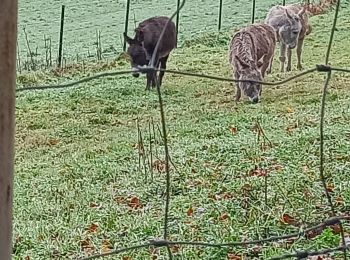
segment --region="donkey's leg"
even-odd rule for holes
[[[291,71],[291,64],[292,54],[292,50],[288,48],[287,51],[287,64],[286,71]]]
[[[271,58],[268,63],[269,63],[268,66],[266,73],[269,74],[272,72],[272,65],[274,57],[274,55],[272,55]]]
[[[303,68],[301,62],[301,57],[303,45],[304,37],[303,39],[299,39],[297,46],[297,51],[296,49],[297,55],[297,68],[300,70],[304,69]]]
[[[284,72],[284,67],[286,59],[286,45],[282,43],[281,42],[280,51],[280,58],[279,56],[280,64],[280,71],[283,72]]]
[[[152,73],[153,77],[152,75],[152,88],[155,88],[157,85],[157,80],[159,80],[157,74],[157,70],[154,70]],[[159,59],[156,63],[155,69],[158,69],[160,64],[160,60]]]
[[[241,90],[239,84],[239,82],[234,83],[236,84],[236,90],[235,101],[238,102],[240,100],[241,96]],[[234,78],[237,79],[239,79],[239,75],[236,71],[234,74]]]
[[[163,70],[167,69],[166,68],[166,65],[169,55],[166,56],[160,59],[160,68]],[[163,71],[160,71],[159,76],[159,84],[161,87],[162,83],[162,80],[164,76],[165,72]]]
[[[152,77],[151,72],[148,72],[146,75],[147,79],[146,88],[146,90],[150,90],[151,85],[152,81]]]

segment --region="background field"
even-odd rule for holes
[[[24,27],[27,33],[31,52],[35,54],[34,59],[41,63],[45,60],[45,43],[44,38],[50,38],[52,42],[52,53],[53,59],[57,59],[60,24],[61,4],[66,6],[64,37],[64,55],[68,63],[88,57],[92,59],[96,58],[96,30],[101,30],[101,38],[102,50],[105,58],[115,57],[116,53],[122,51],[122,34],[124,30],[126,1],[113,1],[109,0],[87,1],[82,0],[74,1],[36,1],[24,0],[19,3],[19,36],[18,43],[21,55],[21,62],[29,61],[28,50],[23,29]],[[179,31],[180,43],[185,39],[197,38],[201,32],[217,32],[219,1],[195,0],[187,3],[185,8],[181,11]],[[177,0],[144,0],[140,1],[131,1],[129,28],[129,33],[133,33],[134,28],[143,20],[154,15],[165,15],[170,16],[176,8]],[[246,24],[251,20],[251,4],[241,0],[223,0],[222,29],[234,26]],[[257,19],[264,18],[269,7],[283,2],[276,0],[266,0],[257,2],[256,15]]]
[[[128,75],[97,80],[68,89],[17,93],[15,206],[14,210],[14,259],[70,259],[141,243],[162,235],[165,182],[163,167],[163,147],[157,127],[159,123],[159,110],[156,91],[144,92],[145,77],[135,79]],[[298,230],[297,226],[318,224],[330,215],[319,177],[319,110],[324,74],[315,73],[281,86],[263,88],[263,101],[255,106],[244,101],[237,104],[233,102],[234,88],[228,83],[166,74],[163,88],[170,150],[174,166],[171,171],[171,189],[170,240],[224,242],[257,239],[267,236],[286,234]],[[326,134],[326,161],[327,184],[339,212],[348,212],[350,200],[349,168],[350,156],[350,113],[349,74],[334,73],[327,99]],[[229,77],[231,73],[227,64],[227,45],[232,31],[226,30],[220,34],[202,34],[182,48],[176,49],[169,60],[169,68]],[[315,250],[339,245],[339,236],[335,230],[327,229],[314,238],[266,244],[256,247],[228,249],[172,247],[176,259],[240,259],[234,256],[266,258],[290,251],[305,249]],[[56,71],[26,73],[18,76],[18,86],[65,82],[102,71],[112,71],[130,68],[122,57],[109,63],[88,64],[83,68],[78,65],[73,69],[64,70],[59,78]],[[314,30],[305,42],[304,65],[307,69],[323,62],[334,12],[311,18]],[[343,1],[331,56],[331,65],[349,68],[350,48],[349,42],[350,16],[349,1]],[[137,121],[142,132],[145,145],[145,154],[149,155],[149,123],[153,120],[156,127],[152,138],[153,162],[153,176],[149,168],[139,168]],[[166,259],[166,252],[158,249],[145,249],[106,259]],[[273,74],[267,77],[266,81],[276,81],[296,74],[295,65],[291,73],[278,73],[278,61],[274,61]],[[273,147],[257,139],[256,121],[261,124]],[[240,2],[240,15],[249,21],[249,8]],[[265,201],[265,180],[267,180],[267,200]],[[196,22],[187,31],[200,27]],[[188,1],[186,10],[190,10],[192,2]],[[87,5],[85,11],[96,8]],[[22,14],[21,21],[30,17]],[[267,179],[259,174],[267,172]],[[226,27],[229,20],[225,18]]]

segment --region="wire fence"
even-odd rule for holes
[[[163,239],[158,239],[150,240],[146,243],[141,244],[114,250],[107,253],[95,255],[83,258],[85,260],[120,254],[129,251],[152,247],[163,247],[167,249],[169,259],[174,259],[170,247],[176,245],[202,247],[210,247],[219,248],[228,247],[232,248],[247,245],[259,245],[265,243],[293,238],[307,237],[314,231],[337,225],[339,226],[340,230],[342,245],[338,247],[316,251],[306,250],[274,257],[270,259],[283,259],[294,258],[301,259],[313,256],[335,252],[339,251],[343,253],[343,258],[347,260],[347,251],[350,245],[346,240],[343,228],[343,223],[350,220],[350,216],[346,215],[337,215],[332,197],[327,188],[325,173],[325,151],[324,130],[326,99],[327,92],[332,75],[337,72],[350,73],[350,69],[333,67],[329,65],[330,55],[337,23],[341,0],[337,0],[333,22],[330,33],[328,46],[326,53],[325,63],[316,65],[312,68],[281,81],[275,82],[258,82],[263,85],[276,86],[292,81],[298,78],[318,72],[326,74],[320,106],[320,126],[319,175],[331,212],[331,217],[318,224],[288,235],[268,237],[264,239],[238,242],[214,243],[187,241],[173,241],[169,240],[169,220],[171,196],[171,183],[170,164],[172,163],[167,138],[167,122],[164,109],[162,93],[158,81],[156,87],[157,91],[161,124],[161,135],[163,139],[166,180],[166,192],[164,212],[163,235]],[[153,54],[149,65],[146,67],[139,68],[139,72],[144,73],[159,71],[193,77],[205,78],[218,81],[237,82],[243,82],[243,80],[238,80],[210,75],[199,74],[184,71],[166,70],[155,68],[155,57],[159,47],[159,43],[164,34],[163,30]],[[63,84],[40,86],[30,86],[17,89],[16,92],[36,90],[55,89],[72,87],[85,82],[99,79],[103,77],[117,76],[131,73],[133,71],[127,70],[99,74],[68,83]],[[185,5],[186,0],[183,0],[171,17],[171,21],[178,15],[180,11]],[[244,82],[257,82],[252,80],[244,80]]]

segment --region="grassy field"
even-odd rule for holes
[[[48,1],[39,0],[35,1],[26,0],[19,2],[19,33],[18,44],[21,55],[21,63],[30,62],[28,55],[28,49],[23,28],[25,28],[28,36],[29,46],[36,62],[42,64],[45,60],[46,51],[44,37],[52,40],[52,56],[54,63],[58,53],[58,43],[59,37],[61,4],[65,5],[64,55],[68,63],[90,56],[96,59],[96,30],[101,30],[101,43],[104,58],[109,58],[122,50],[122,34],[124,28],[126,1],[101,0],[97,1],[88,1],[84,0],[74,1]],[[179,31],[180,43],[185,39],[197,37],[202,32],[217,32],[219,1],[197,0],[195,1],[187,1],[185,8],[181,11]],[[171,15],[176,8],[177,0],[143,0],[141,1],[131,1],[129,25],[129,33],[133,33],[135,26],[141,21],[153,15]],[[227,28],[248,23],[251,19],[251,5],[242,0],[223,0],[222,28]],[[276,0],[257,1],[256,12],[256,18],[263,18],[269,6],[283,2]]]
[[[67,89],[17,93],[16,166],[14,213],[14,259],[70,259],[142,243],[152,238],[162,237],[165,183],[163,146],[158,129],[160,118],[156,91],[144,92],[145,78],[135,79],[128,75],[97,80]],[[310,226],[322,222],[330,215],[319,177],[319,119],[321,92],[325,78],[323,73],[314,73],[278,87],[264,87],[262,102],[256,105],[245,102],[233,103],[234,89],[229,83],[165,74],[163,90],[170,151],[173,163],[171,170],[171,197],[169,231],[171,240],[218,242],[229,242],[255,239],[298,231],[298,225]],[[348,74],[334,73],[327,98],[326,123],[326,171],[328,187],[339,212],[348,212],[350,200],[349,168],[350,156],[349,148],[350,142],[350,78]],[[176,259],[241,259],[234,256],[250,258],[257,255],[261,259],[301,249],[315,250],[339,245],[339,235],[328,229],[313,238],[264,244],[257,247],[232,248],[226,249],[182,247],[171,248]],[[169,68],[229,77],[231,73],[227,61],[227,49],[230,33],[226,32],[219,35],[208,34],[174,51],[169,61]],[[19,86],[65,82],[102,71],[121,70],[130,67],[125,60],[120,59],[108,64],[92,64],[64,71],[60,78],[54,72],[40,72],[18,75]],[[333,12],[310,19],[315,29],[305,42],[304,65],[307,69],[324,62]],[[350,48],[349,42],[350,16],[349,2],[343,3],[331,54],[331,65],[349,68]],[[166,259],[166,251],[162,249],[143,249],[104,259]],[[152,139],[153,173],[139,161],[137,121],[143,136],[145,155],[151,156],[149,144]],[[295,68],[289,73],[277,73],[278,62],[274,61],[273,75],[267,77],[266,81],[277,81],[298,73]],[[263,143],[263,137],[257,138],[256,125],[259,121],[270,142]]]

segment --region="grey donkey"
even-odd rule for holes
[[[276,44],[276,35],[274,30],[271,26],[264,24],[253,24],[238,31],[231,40],[229,47],[229,62],[232,67],[235,80],[245,80],[262,81],[267,71],[272,65],[273,57]],[[262,86],[261,83],[249,82],[238,82],[236,84],[237,88],[235,100],[240,101],[242,91],[249,98],[251,102],[255,103],[259,102],[262,90]]]
[[[303,45],[305,36],[309,35],[312,29],[309,23],[308,15],[306,12],[306,8],[297,4],[282,6],[275,6],[270,9],[265,20],[265,23],[271,26],[275,29],[277,36],[277,41],[280,42],[280,71],[283,72],[285,71],[286,49],[288,58],[287,64],[286,71],[291,71],[291,63],[292,49],[297,48],[296,52],[297,54],[297,68],[302,70],[301,57]]]
[[[168,17],[162,16],[156,16],[141,22],[135,30],[135,35],[134,39],[131,38],[124,33],[124,37],[129,46],[127,52],[131,59],[131,66],[134,71],[132,75],[135,77],[139,77],[139,73],[136,67],[141,66],[148,65],[156,46],[158,40],[164,27],[167,25],[164,35],[160,42],[158,50],[155,57],[155,68],[161,67],[161,69],[166,69],[166,64],[170,53],[177,45],[177,41],[175,25]],[[154,87],[156,86],[157,74],[156,72],[149,72],[147,75],[147,80],[146,89],[150,89],[150,86]],[[162,85],[162,80],[164,75],[164,71],[159,72],[159,84]]]

